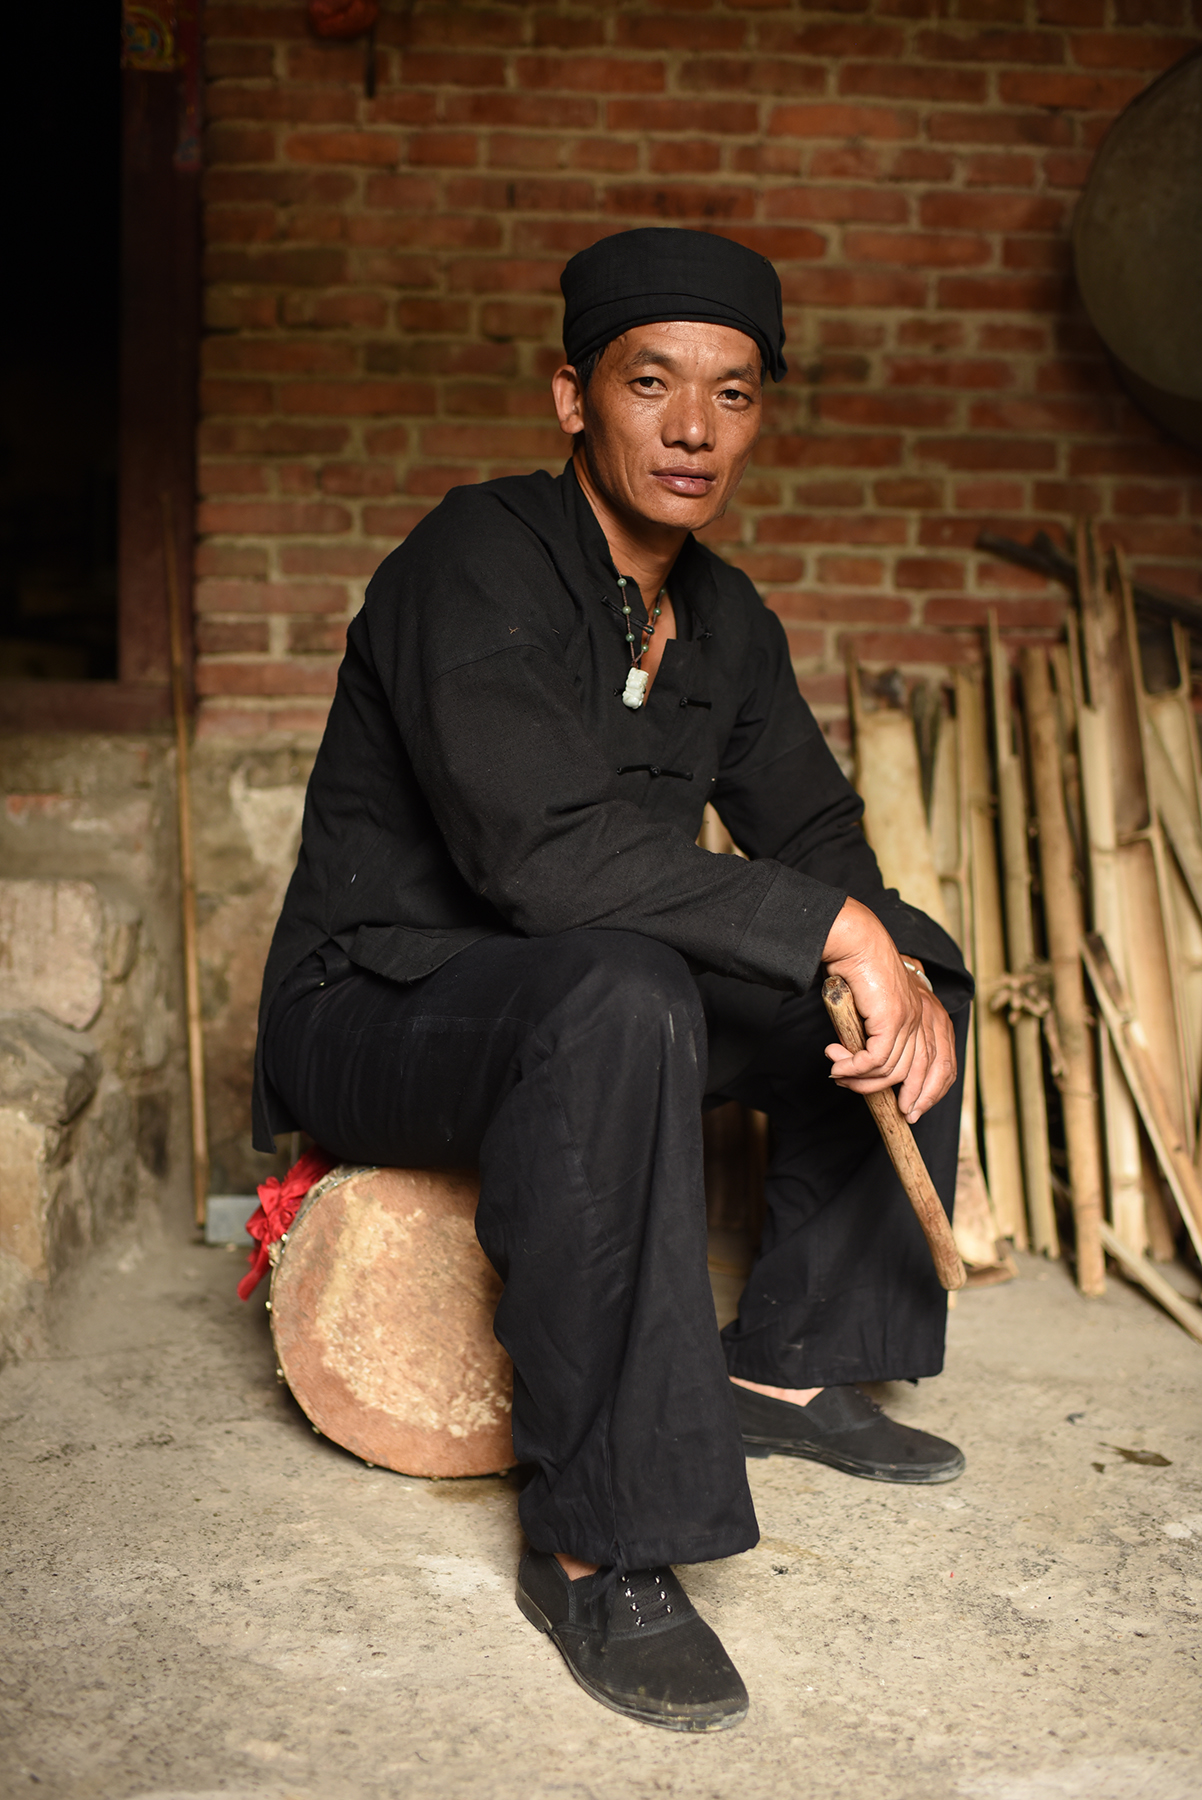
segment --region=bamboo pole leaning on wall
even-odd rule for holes
[[[1021,1249],[1028,1247],[1010,1026],[989,1003],[1007,975],[1000,886],[994,827],[994,801],[981,681],[976,671],[956,671],[955,694],[963,773],[963,792],[968,822],[972,936],[978,992],[974,1014],[986,1177],[1000,1228]]]
[[[1187,674],[1182,685],[1166,694],[1146,696],[1148,774],[1152,795],[1166,835],[1197,909],[1202,914],[1202,830],[1199,826],[1196,778],[1189,762],[1189,687]]]
[[[1180,956],[1169,879],[1170,855],[1149,786],[1147,746],[1152,736],[1132,589],[1123,552],[1111,550],[1109,587],[1122,622],[1127,647],[1121,674],[1129,684],[1136,728],[1128,748],[1132,782],[1130,801],[1116,794],[1120,831],[1120,852],[1127,896],[1127,956],[1133,1000],[1145,1017],[1150,1055],[1171,1108],[1174,1125],[1192,1152],[1194,1141],[1193,1107],[1188,1077],[1187,1031],[1182,1009],[1182,989],[1177,978]],[[1147,1243],[1156,1260],[1172,1260],[1174,1236],[1155,1159],[1145,1144],[1141,1160]],[[1123,821],[1123,804],[1131,804],[1130,826]]]
[[[1118,839],[1112,747],[1113,720],[1106,666],[1108,645],[1102,622],[1101,578],[1092,527],[1081,519],[1075,529],[1081,628],[1076,646],[1080,660],[1073,670],[1084,826],[1088,857],[1091,925],[1105,938],[1122,961],[1120,972],[1125,974],[1126,935],[1118,866]],[[1138,1255],[1147,1243],[1142,1181],[1142,1158],[1137,1111],[1104,1028],[1098,1028],[1098,1054],[1111,1222],[1119,1236]]]
[[[1186,1300],[1172,1286],[1145,1258],[1135,1256],[1111,1228],[1103,1222],[1100,1228],[1103,1247],[1121,1267],[1170,1313],[1196,1341],[1202,1342],[1202,1309]]]
[[[1128,946],[1133,953],[1137,942],[1142,954],[1132,954],[1134,1002],[1143,1006],[1150,1052],[1183,1134],[1193,1149],[1193,1111],[1186,1074],[1186,1036],[1175,969],[1179,963],[1166,872],[1170,856],[1148,778],[1148,740],[1153,737],[1135,615],[1135,602],[1123,552],[1113,548],[1110,552],[1110,584],[1126,635],[1125,674],[1132,690],[1137,728],[1130,750],[1132,789],[1130,818],[1123,815],[1123,797],[1117,796],[1119,831],[1135,840],[1122,846],[1134,903],[1128,912]],[[1143,905],[1152,911],[1152,933]]]
[[[1178,621],[1171,626],[1177,681],[1168,691],[1145,695],[1145,709],[1148,722],[1149,779],[1152,795],[1172,854],[1167,860],[1171,911],[1174,918],[1182,1015],[1186,1030],[1185,1069],[1195,1133],[1195,1162],[1202,1153],[1202,1135],[1198,1128],[1198,1113],[1202,1100],[1202,752],[1192,703],[1189,634]]]
[[[1116,970],[1104,940],[1096,933],[1087,933],[1082,941],[1081,953],[1095,996],[1160,1164],[1171,1187],[1197,1254],[1202,1258],[1202,1182],[1177,1127],[1170,1099],[1165,1093],[1149,1045],[1148,1034]]]
[[[1060,1068],[1057,1079],[1061,1096],[1071,1200],[1076,1230],[1076,1273],[1081,1292],[1096,1296],[1105,1290],[1105,1271],[1099,1227],[1103,1218],[1104,1186],[1094,1062],[1080,957],[1084,913],[1061,777],[1062,761],[1047,653],[1043,648],[1028,648],[1023,657],[1023,689],[1038,834],[1044,917],[1051,965]]]
[[[962,776],[959,721],[953,716],[942,719],[935,748],[929,821],[933,856],[943,904],[943,917],[971,972],[975,962],[971,933],[971,900],[967,821],[962,800]]]
[[[976,968],[971,928],[971,900],[966,807],[963,801],[959,722],[954,715],[941,717],[934,737],[929,819],[933,858],[943,900],[942,919],[962,952],[970,973]],[[977,1127],[978,1095],[975,1035],[970,1029],[966,1046],[953,1230],[960,1255],[969,1269],[969,1285],[985,1285],[1015,1278],[1018,1270],[1006,1247],[982,1168]]]
[[[1071,611],[1066,617],[1066,642],[1052,645],[1048,653],[1053,685],[1057,752],[1062,774],[1064,799],[1075,864],[1080,881],[1084,881],[1087,865],[1086,840],[1077,736],[1077,700],[1073,672],[1079,668],[1079,621]]]
[[[1015,751],[1009,661],[1002,650],[995,613],[988,613],[988,640],[1001,855],[1005,900],[1005,930],[1010,976],[1009,1016],[1013,1035],[1024,1181],[1032,1249],[1056,1258],[1059,1248],[1053,1200],[1040,1015],[1024,1003],[1024,989],[1034,981],[1036,964],[1026,797],[1022,765]],[[992,998],[995,1006],[1005,998],[1000,993]]]
[[[1171,853],[1166,859],[1168,898],[1176,949],[1181,1010],[1186,1033],[1184,1049],[1186,1079],[1196,1140],[1199,1093],[1202,1082],[1202,839],[1194,778],[1189,756],[1189,735],[1196,738],[1187,683],[1170,692],[1147,696],[1149,785]]]
[[[921,773],[915,728],[909,712],[890,706],[865,707],[860,670],[853,658],[848,665],[848,681],[853,730],[856,790],[865,804],[864,831],[881,867],[887,884],[898,888],[906,901],[948,927],[922,795]]]

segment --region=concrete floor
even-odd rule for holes
[[[314,1435],[276,1379],[262,1295],[245,1307],[232,1295],[242,1256],[164,1241],[92,1264],[61,1310],[53,1354],[0,1375],[5,1587],[0,1791],[76,1800],[356,1800],[387,1796],[543,1800],[884,1796],[889,1800],[1199,1800],[1202,1784],[1202,1348],[1117,1279],[1102,1302],[1079,1301],[1063,1269],[1023,1259],[1021,1281],[961,1296],[951,1322],[948,1373],[939,1381],[888,1392],[891,1410],[963,1444],[970,1470],[954,1487],[907,1491],[776,1458],[748,1465],[764,1538],[744,1558],[684,1571],[686,1584],[745,1674],[753,1709],[739,1730],[696,1741],[627,1722],[591,1703],[513,1606],[517,1491],[508,1480],[426,1483],[367,1468]],[[1158,1453],[1165,1463],[1128,1461],[1116,1446]]]

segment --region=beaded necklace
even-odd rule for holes
[[[649,671],[644,671],[640,665],[661,614],[663,603],[667,596],[665,588],[661,588],[649,621],[639,626],[640,640],[637,654],[635,648],[635,632],[632,628],[631,608],[626,595],[627,578],[618,575],[618,583],[622,597],[622,609],[626,625],[626,640],[630,647],[631,665],[621,697],[626,708],[637,710],[643,706],[651,677]]]

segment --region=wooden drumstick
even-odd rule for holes
[[[891,1088],[864,1096],[892,1162],[926,1238],[940,1283],[947,1291],[964,1287],[967,1277],[946,1215],[909,1126],[901,1114],[895,1090]],[[823,998],[840,1043],[853,1054],[866,1048],[863,1026],[848,983],[840,976],[831,976],[823,983]]]

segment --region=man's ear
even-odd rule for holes
[[[552,392],[561,431],[568,436],[577,436],[585,430],[585,418],[586,396],[580,385],[575,368],[568,363],[556,370],[551,382]]]

